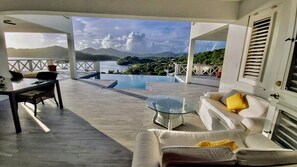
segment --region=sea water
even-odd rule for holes
[[[125,66],[119,65],[118,66],[117,61],[100,61],[100,72],[103,72],[108,73],[109,70],[113,70],[116,74],[117,71],[121,72],[125,72],[128,68],[130,66]]]

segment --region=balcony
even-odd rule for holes
[[[64,107],[62,110],[56,107],[54,101],[49,100],[45,101],[46,105],[38,104],[38,118],[32,116],[33,107],[29,104],[24,105],[19,102],[19,116],[23,132],[16,136],[8,99],[0,102],[1,110],[2,114],[0,116],[1,124],[0,129],[1,143],[1,163],[7,166],[27,166],[37,165],[64,166],[86,165],[89,166],[95,165],[104,166],[131,166],[131,162],[136,134],[143,129],[154,128],[165,129],[152,122],[152,118],[155,112],[145,106],[144,100],[151,95],[158,95],[162,94],[189,97],[198,103],[200,96],[207,91],[218,91],[218,85],[214,86],[210,84],[214,81],[209,79],[210,86],[199,83],[186,84],[180,83],[159,83],[155,82],[149,83],[151,89],[147,90],[119,89],[105,88],[110,82],[102,80],[86,79],[72,80],[66,72],[62,70],[59,75]],[[198,131],[206,130],[204,126],[200,121],[197,114],[187,114],[185,117],[185,124],[175,129],[177,130]],[[48,60],[30,60],[25,63],[21,61],[13,60],[17,63],[13,63],[10,60],[11,67],[16,68],[18,63],[26,64],[32,61],[32,68],[46,70]],[[49,132],[43,130],[44,127],[48,128]],[[60,64],[56,64],[59,70],[61,68]],[[27,67],[23,68],[30,71]]]

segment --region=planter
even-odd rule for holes
[[[216,76],[217,78],[221,78],[221,71],[217,72],[216,71]]]
[[[56,65],[48,65],[48,70],[51,71],[56,71]]]

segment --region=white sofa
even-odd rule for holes
[[[204,165],[212,166],[216,165],[219,166],[223,165],[240,166],[242,165],[247,166],[265,166],[269,165],[274,166],[281,165],[293,167],[293,166],[297,166],[297,151],[281,148],[276,144],[261,134],[257,133],[257,134],[248,135],[244,132],[240,130],[211,131],[205,132],[186,132],[162,130],[152,129],[148,129],[137,134],[132,163],[132,167],[150,167],[185,166],[206,166]],[[200,147],[195,147],[194,145],[201,141],[210,141],[221,140],[223,139],[230,139],[235,141],[239,148],[233,152],[227,147],[214,147],[210,148]]]
[[[200,107],[198,113],[202,121],[208,130],[221,130],[220,128],[224,127],[226,129],[235,129],[248,130],[254,133],[262,132],[261,131],[264,125],[269,103],[265,100],[250,94],[247,94],[246,97],[249,108],[241,110],[238,114],[228,111],[227,108],[220,100],[226,93],[224,92],[208,92],[200,98]]]

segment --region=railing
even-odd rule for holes
[[[40,59],[31,59],[15,58],[13,59],[9,59],[8,61],[9,65],[9,69],[13,71],[24,72],[30,72],[37,71],[48,70],[48,65],[56,65],[58,70],[66,70],[70,69],[70,66],[68,62],[64,60],[60,60]],[[77,61],[77,70],[80,71],[95,71],[100,72],[100,65],[99,61]]]
[[[195,75],[214,75],[218,72],[222,70],[221,69],[222,66],[211,65],[195,64],[194,63],[192,73]],[[176,64],[175,62],[175,75],[186,74],[187,70],[187,64]]]
[[[9,69],[13,71],[20,71],[18,72],[25,71],[37,71],[44,70],[48,68],[48,60],[42,59],[9,59]]]
[[[10,59],[8,60],[9,64],[9,69],[13,71],[24,72],[22,71],[29,72],[47,70],[48,70],[48,65],[56,65],[58,70],[69,70],[70,68],[68,61],[62,60],[39,59],[33,59],[13,58],[15,59]],[[215,75],[221,68],[221,66],[207,65],[198,64],[194,64],[193,67],[193,74],[198,75]],[[77,61],[77,70],[80,71],[93,71],[100,72],[100,65],[99,61]],[[176,64],[175,62],[175,75],[184,74],[186,74],[187,70],[187,64]]]

